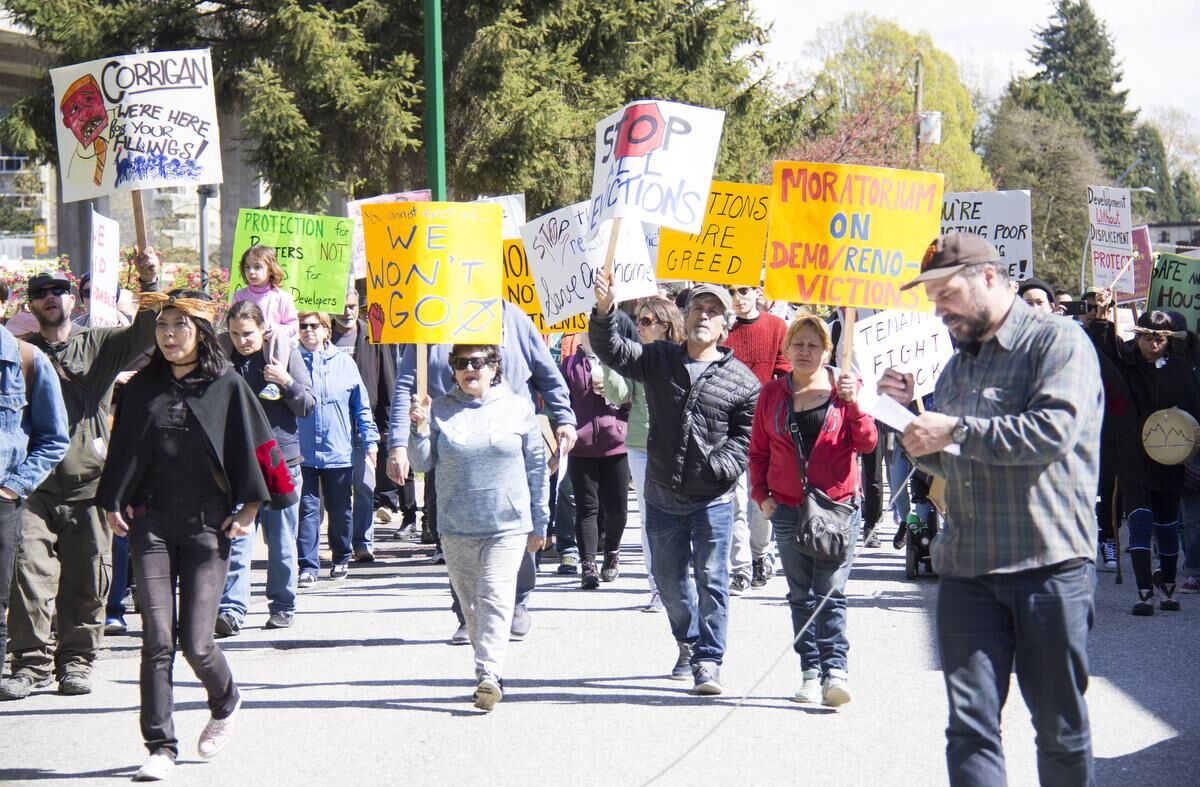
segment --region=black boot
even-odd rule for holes
[[[1173,597],[1175,592],[1176,586],[1174,582],[1165,582],[1162,569],[1156,569],[1153,574],[1153,583],[1163,595],[1160,605],[1160,609],[1164,611],[1179,611],[1181,608],[1179,601]]]
[[[1133,607],[1132,614],[1136,616],[1152,616],[1154,612],[1154,592],[1152,588],[1150,589],[1138,589],[1139,600]]]

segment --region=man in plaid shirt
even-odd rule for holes
[[[902,445],[922,469],[947,478],[947,522],[932,546],[933,565],[940,578],[936,617],[940,652],[949,703],[947,761],[951,785],[1004,785],[1006,778],[999,720],[1014,665],[1037,735],[1039,779],[1043,785],[1089,785],[1093,778],[1089,720],[1084,694],[1088,681],[1087,635],[1093,619],[1094,557],[1097,549],[1094,516],[1103,398],[1097,355],[1075,322],[1035,311],[1015,297],[996,249],[978,236],[951,232],[936,239],[925,254],[920,275],[904,288],[921,284],[959,348],[940,376],[934,395],[937,411],[920,414],[902,434]],[[888,369],[878,388],[905,404],[912,400],[912,379]],[[944,450],[958,445],[957,456]]]

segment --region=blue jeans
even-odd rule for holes
[[[1094,778],[1088,711],[1084,695],[1088,682],[1087,634],[1093,622],[1095,569],[1091,561],[1071,567],[1058,566],[1006,574],[990,574],[974,578],[940,577],[937,605],[937,634],[950,711],[946,753],[950,785],[1005,785],[1007,781],[1000,732],[1001,712],[1008,694],[1010,672],[1014,667],[1022,695],[1031,714],[1037,744],[1039,781],[1044,785],[1092,785]]]
[[[106,602],[106,617],[123,619],[127,611],[123,603],[124,597],[129,585],[129,546],[127,537],[114,534],[112,541],[112,579]]]
[[[692,665],[706,662],[721,665],[725,651],[729,598],[728,592],[730,577],[728,564],[733,522],[733,501],[713,503],[687,515],[670,514],[647,502],[644,523],[651,548],[652,570],[675,640],[693,644]],[[688,579],[689,561],[694,564],[695,586]]]
[[[1184,495],[1181,500],[1182,525],[1184,532],[1185,556],[1184,575],[1200,578],[1200,497]]]
[[[303,488],[299,509],[299,524],[297,540],[298,563],[300,572],[316,574],[320,569],[319,554],[321,511],[322,498],[328,520],[328,540],[334,565],[348,564],[351,556],[352,520],[351,504],[353,467],[318,469],[302,465]]]
[[[847,605],[844,590],[857,547],[861,525],[861,510],[855,514],[851,527],[851,550],[845,562],[840,564],[816,560],[800,550],[796,538],[799,515],[798,507],[780,505],[771,519],[774,526],[789,590],[787,596],[791,611],[793,636],[798,635],[809,619],[822,597],[829,593],[829,598],[813,622],[794,643],[794,649],[800,656],[803,670],[819,669],[824,676],[831,669],[846,671],[848,662]]]
[[[353,450],[353,463],[354,485],[352,523],[352,547],[367,550],[372,548],[373,542],[375,474],[366,472],[367,446],[358,441]],[[382,454],[376,454],[386,456],[386,448]]]
[[[266,590],[270,612],[295,612],[298,574],[296,553],[299,507],[298,502],[283,510],[271,510],[260,506],[255,526],[261,526],[268,548],[268,564]],[[231,614],[241,626],[248,611],[251,593],[251,560],[253,548],[254,532],[231,540],[229,568],[220,605],[220,612]],[[288,467],[293,483],[299,487],[301,474],[299,464]]]
[[[553,516],[552,525],[556,551],[561,555],[572,553],[578,554],[578,547],[574,525],[576,512],[573,486],[568,473],[559,486],[555,488],[559,476],[556,471],[551,477],[550,509]]]

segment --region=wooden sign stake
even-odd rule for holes
[[[141,190],[133,190],[131,193],[137,250],[140,253],[148,246],[147,239],[145,221]]]
[[[422,399],[427,395],[428,389],[428,345],[425,343],[419,343],[415,345],[416,359],[416,395]]]
[[[622,221],[622,217],[616,217],[612,222],[611,232],[607,248],[603,269],[603,273],[607,276],[611,277]],[[608,283],[611,289],[613,283],[610,278]]]
[[[844,311],[843,324],[841,334],[842,345],[841,360],[841,371],[848,374],[853,366],[854,334],[857,316],[857,309],[846,307]]]

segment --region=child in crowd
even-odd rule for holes
[[[234,293],[233,304],[248,300],[258,305],[266,321],[267,341],[264,346],[264,355],[268,363],[285,366],[290,346],[295,345],[298,338],[298,326],[297,311],[291,294],[280,287],[283,280],[283,271],[277,260],[274,249],[261,244],[250,247],[242,256],[239,267],[241,275],[247,285]],[[272,401],[279,400],[283,394],[274,383],[269,383],[257,394],[261,399]]]

